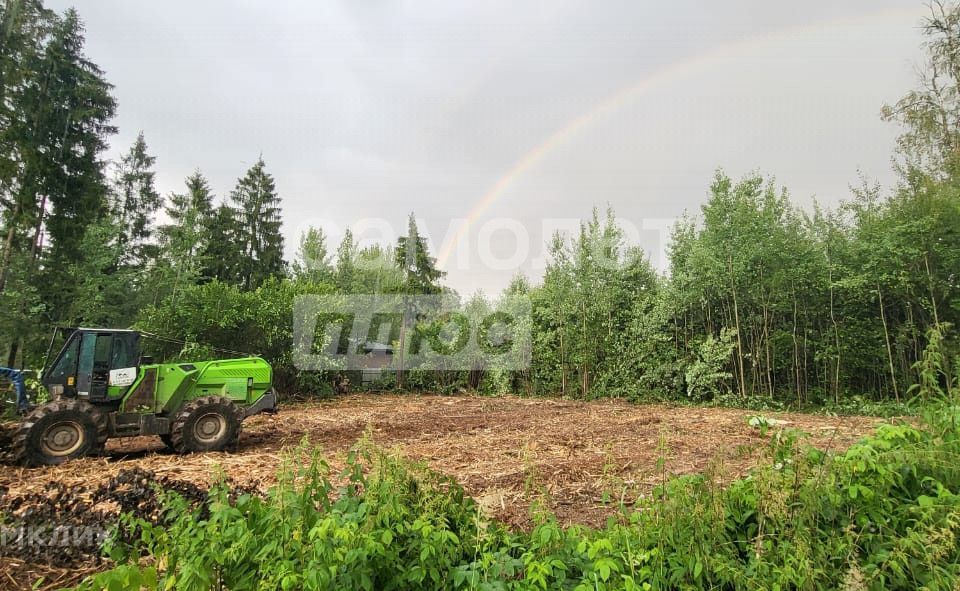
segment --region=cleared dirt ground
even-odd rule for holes
[[[219,467],[238,485],[265,488],[272,483],[284,447],[296,445],[305,437],[322,447],[334,471],[342,467],[346,452],[367,431],[373,442],[453,477],[495,517],[519,528],[529,524],[529,503],[535,498],[543,499],[563,523],[601,524],[616,508],[603,499],[630,500],[651,490],[665,475],[656,465],[662,456],[667,475],[698,473],[709,469],[727,479],[741,475],[755,464],[768,440],[746,422],[752,411],[634,404],[620,401],[579,402],[545,399],[428,396],[354,395],[327,402],[284,406],[278,414],[257,416],[247,421],[236,451],[178,456],[167,451],[157,437],[110,441],[106,457],[78,460],[59,467],[28,469],[0,464],[0,488],[12,496],[41,491],[51,482],[91,488],[107,481],[124,469],[139,467],[166,478],[208,484]],[[880,420],[869,417],[832,417],[786,413],[763,413],[811,435],[811,443],[823,448],[842,449],[872,429]]]
[[[298,444],[304,436],[324,449],[332,466],[339,468],[346,451],[368,430],[374,443],[427,463],[430,467],[453,477],[503,521],[521,526],[527,522],[529,501],[545,492],[561,521],[598,525],[608,512],[601,499],[604,492],[645,492],[662,480],[656,459],[663,457],[668,474],[699,473],[716,461],[727,478],[740,475],[756,461],[758,448],[767,440],[746,423],[751,411],[632,404],[620,401],[579,402],[545,399],[427,396],[355,395],[324,403],[283,406],[277,415],[262,415],[246,421],[238,448],[231,452],[177,456],[167,451],[157,437],[110,441],[105,458],[87,458],[60,467],[27,469],[11,466],[1,466],[0,485],[14,494],[52,481],[89,486],[112,477],[120,470],[135,465],[170,478],[208,483],[219,465],[237,483],[267,487],[272,481],[284,447]],[[811,442],[821,447],[844,448],[870,430],[879,420],[867,417],[829,417],[803,414],[763,413],[811,434]]]

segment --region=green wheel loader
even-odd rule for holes
[[[237,442],[243,419],[259,413],[276,411],[277,398],[272,386],[272,367],[260,357],[158,364],[140,354],[141,333],[129,330],[79,328],[67,330],[68,337],[52,362],[46,364],[41,380],[51,396],[51,401],[34,409],[23,419],[14,437],[14,455],[22,463],[29,465],[54,465],[85,455],[99,453],[108,438],[157,435],[177,453],[221,450]]]

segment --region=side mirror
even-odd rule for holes
[[[142,365],[149,365],[155,363],[154,358],[153,356],[144,355],[140,357],[139,364]]]

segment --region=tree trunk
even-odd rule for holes
[[[740,380],[741,398],[746,399],[745,374],[743,360],[743,348],[736,290],[732,266],[732,256],[728,260],[728,267],[730,275],[735,325],[737,332],[738,367],[741,379]]]
[[[810,388],[809,379],[809,339],[808,330],[809,321],[805,310],[804,318],[803,348],[803,367],[802,380],[804,396],[806,398]]]
[[[16,363],[16,359],[19,349],[19,339],[15,339],[11,344],[8,354],[7,363],[7,367],[14,368]]]
[[[883,326],[889,365],[891,381],[895,396],[895,400],[899,403],[900,399],[898,389],[890,339],[887,323],[885,317],[885,312],[882,291],[878,281],[877,288],[880,308],[880,312]]]
[[[581,383],[582,395],[585,399],[588,395],[589,381],[589,358],[583,358],[581,365]],[[591,349],[587,333],[587,318],[585,300],[581,300],[581,326],[582,336],[585,352]]]
[[[10,219],[9,226],[4,244],[2,263],[0,263],[0,293],[4,290],[12,257],[12,253],[15,234],[16,222],[19,217],[21,208],[19,201],[17,201],[14,210],[13,214]]]
[[[908,322],[910,326],[911,334],[911,338],[913,346],[913,355],[910,361],[909,366],[912,368],[915,361],[919,360],[921,351],[918,338],[917,337],[918,332],[915,323],[912,310],[913,308],[913,303],[908,303],[907,309],[908,315]]]
[[[802,405],[802,397],[800,377],[799,348],[797,332],[798,303],[795,289],[794,288],[793,299],[794,306],[793,315],[792,336],[794,353],[793,358],[794,376],[794,380],[798,404],[799,409]]]
[[[34,230],[34,233],[31,246],[31,261],[36,261],[39,255],[40,249],[42,245],[42,231],[47,197],[45,194],[41,199],[41,201],[38,209],[37,220]]]
[[[404,369],[405,353],[405,338],[407,318],[407,307],[406,296],[405,296],[403,316],[402,315],[399,339],[399,365],[397,371],[397,389],[403,390],[405,385],[405,373]]]
[[[560,310],[559,317],[560,324],[559,328],[560,350],[560,361],[561,383],[561,396],[566,396],[566,382],[565,359],[564,336],[564,326],[562,309]]]
[[[940,324],[936,300],[934,293],[934,289],[932,276],[929,265],[928,254],[924,253],[924,259],[925,265],[932,308],[934,318],[935,326],[939,327]]]
[[[829,266],[829,259],[828,261],[828,281],[830,285],[830,316],[834,331],[836,351],[836,359],[835,370],[833,380],[833,386],[835,402],[839,404],[839,378],[841,363],[840,336],[835,314],[834,297],[834,287],[832,279],[832,266]]]
[[[764,297],[763,312],[763,336],[766,360],[766,374],[768,389],[768,394],[771,400],[774,398],[774,381],[772,357],[769,328],[770,325],[773,321],[770,314],[766,297]]]

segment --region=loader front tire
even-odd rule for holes
[[[229,399],[218,396],[206,396],[187,402],[176,414],[171,426],[168,445],[177,453],[220,451],[235,444],[239,437],[241,429],[242,414],[238,407]]]
[[[63,398],[52,401],[35,409],[23,419],[14,438],[13,447],[15,459],[20,463],[30,466],[47,465],[56,465],[102,450],[108,436],[106,416],[95,407],[84,401]]]

